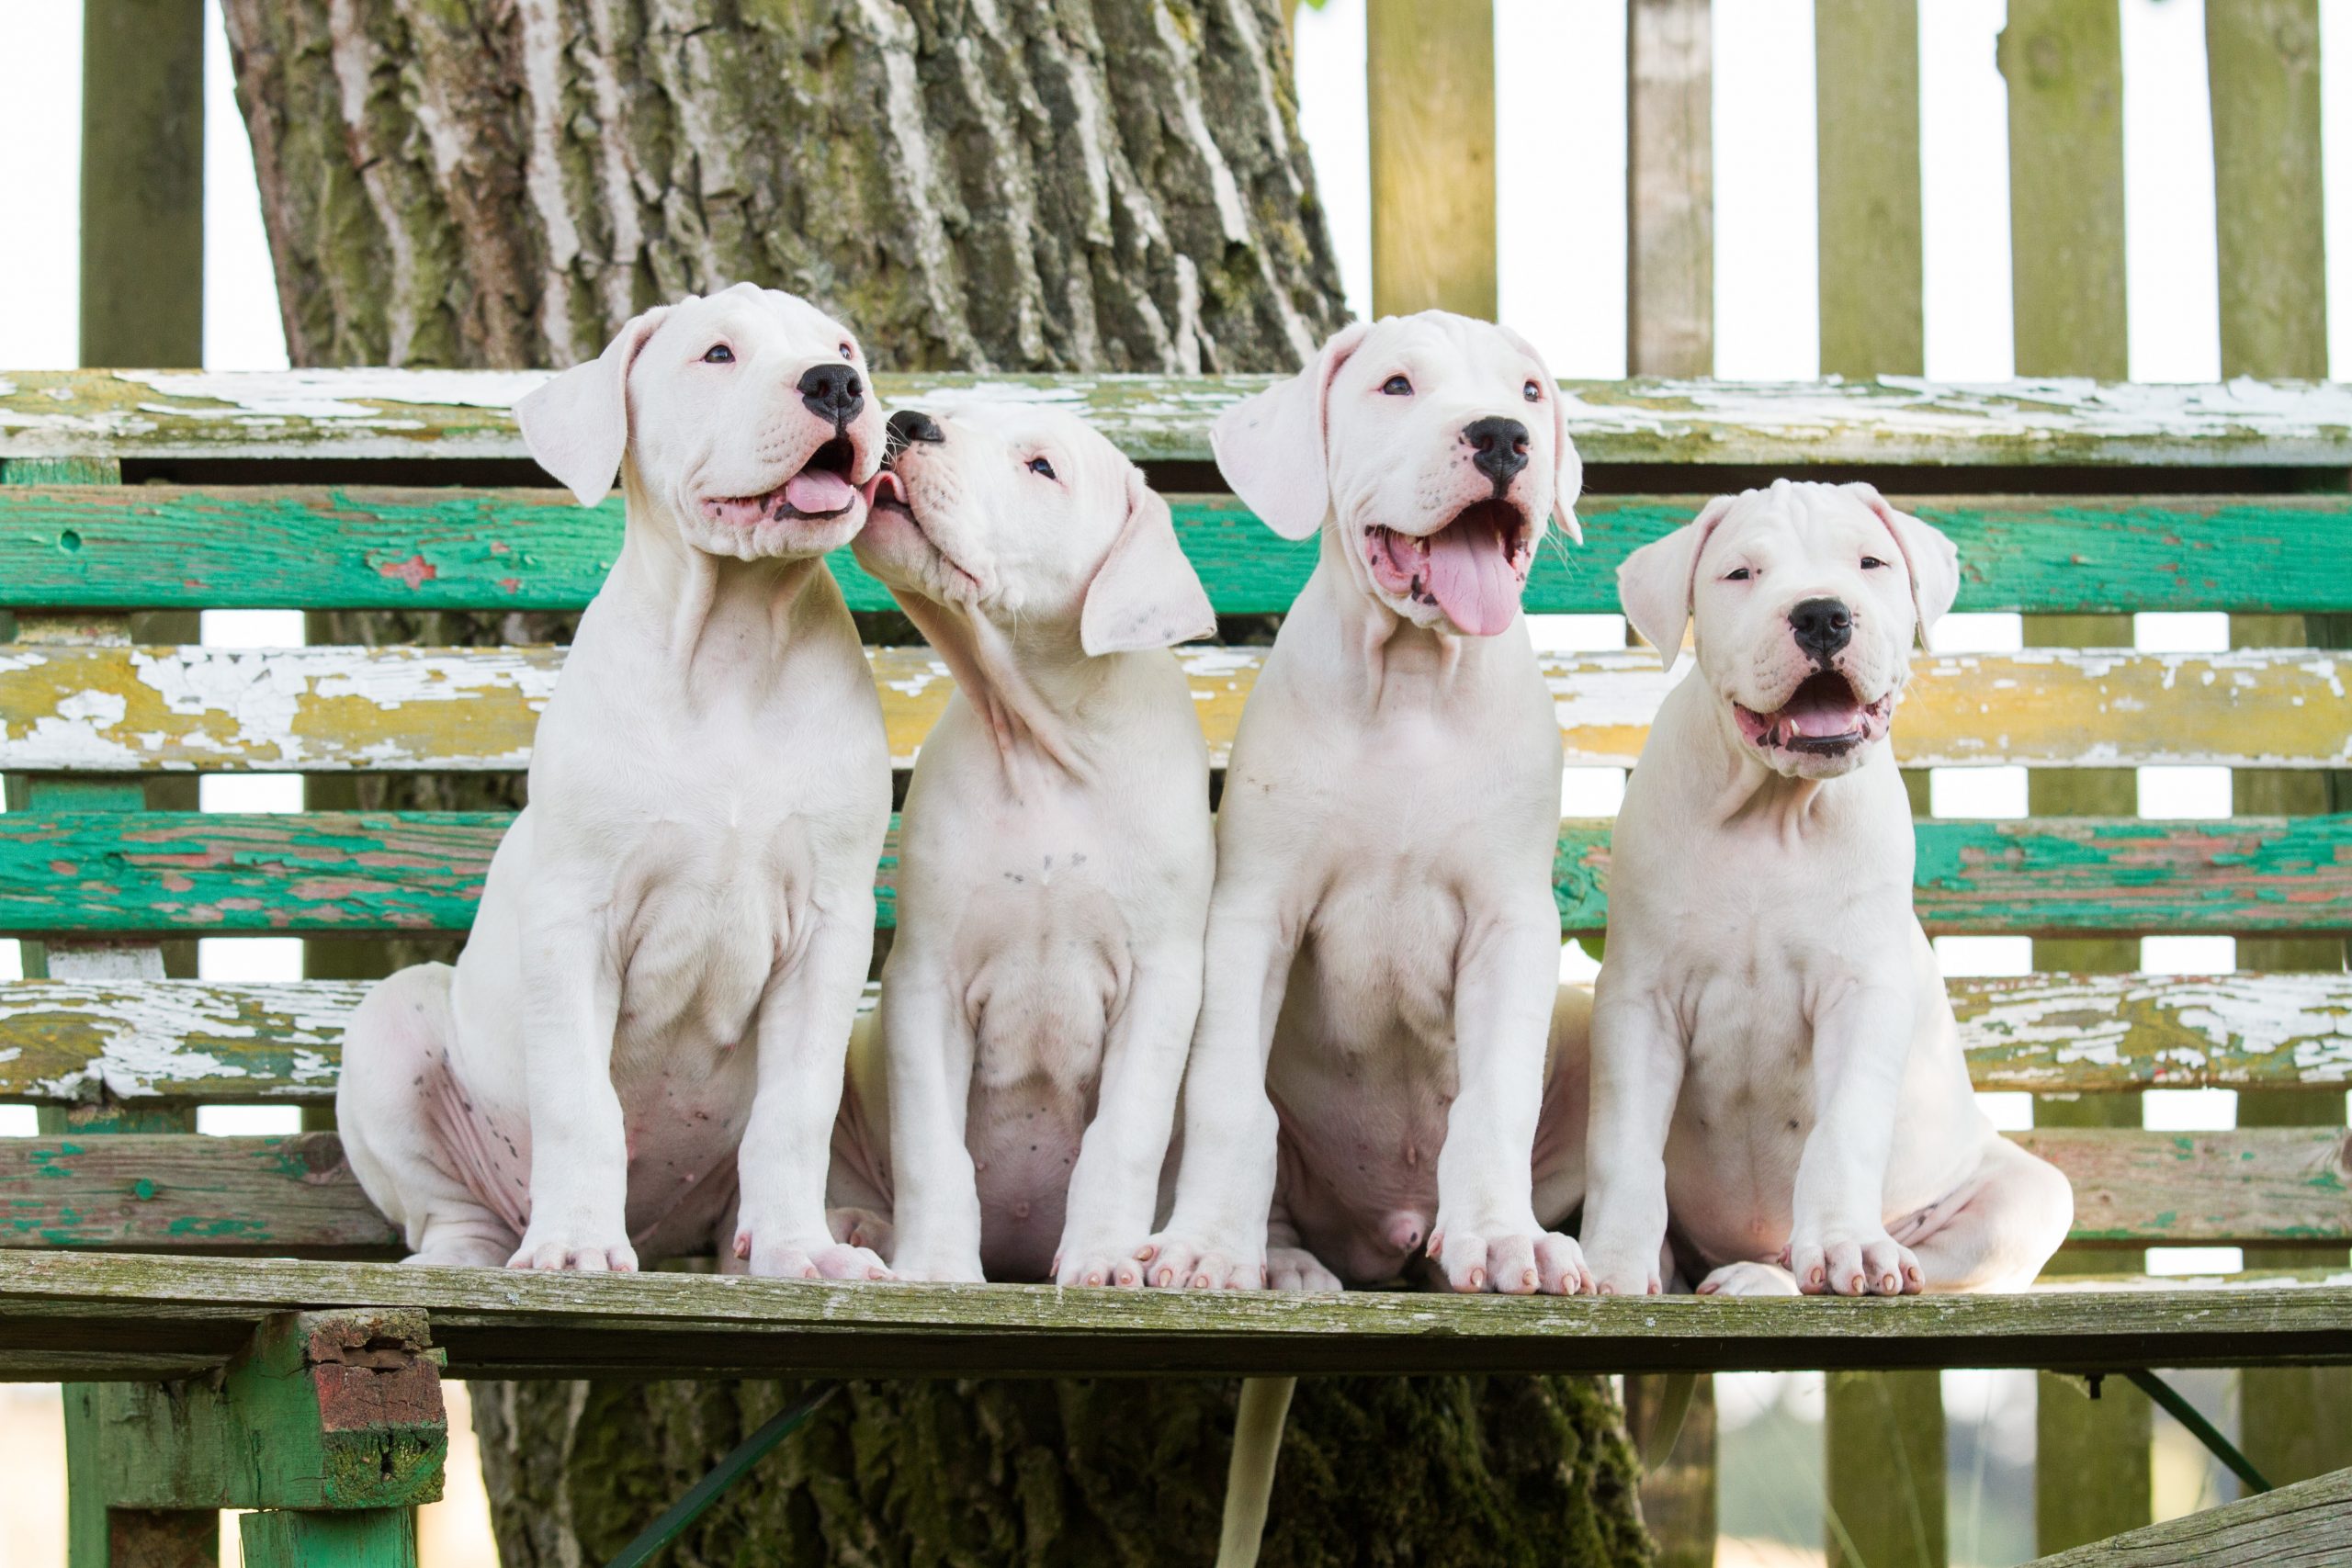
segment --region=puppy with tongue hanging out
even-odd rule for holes
[[[1923,642],[1957,593],[1956,551],[1943,535],[1865,487],[1782,482],[1711,502],[1690,525],[1632,554],[1620,572],[1621,599],[1633,626],[1670,660],[1692,626],[1697,665],[1668,694],[1630,779],[1613,836],[1607,956],[1595,994],[1585,1254],[1602,1292],[1657,1292],[1677,1267],[1705,1294],[1884,1293],[2022,1287],[2067,1233],[2072,1195],[2062,1173],[2000,1137],[1975,1103],[1937,959],[1913,911],[1914,843],[1909,806],[1887,738],[1916,637]]]

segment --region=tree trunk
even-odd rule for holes
[[[1278,0],[223,0],[295,365],[563,366],[593,355],[628,316],[664,299],[748,279],[796,290],[853,322],[881,369],[1213,372],[1293,369],[1345,315],[1295,102]],[[679,1564],[1201,1564],[1214,1552],[1238,1384],[1227,1381],[861,1382],[826,1409],[672,1550]],[[1631,1457],[1607,1386],[1592,1379],[1308,1380],[1293,1404],[1268,1524],[1267,1563],[1612,1563],[1644,1559]],[[795,1391],[777,1382],[479,1384],[474,1407],[506,1568],[602,1562]],[[317,615],[311,637],[334,642],[562,640],[568,617]],[[313,802],[439,809],[517,804],[516,778],[323,781]],[[419,948],[317,944],[312,973],[377,974]]]

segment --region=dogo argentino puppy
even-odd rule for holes
[[[819,558],[858,533],[885,437],[855,338],[801,299],[742,286],[638,316],[602,354],[526,397],[515,411],[532,454],[585,505],[601,501],[619,469],[628,518],[618,559],[586,613],[536,735],[526,807],[498,847],[469,942],[458,964],[413,966],[376,987],[352,1023],[336,1104],[345,1144],[363,1187],[423,1261],[605,1271],[717,1242],[722,1258],[756,1274],[867,1278],[886,1273],[872,1251],[837,1245],[827,1230],[823,1184],[848,1035],[872,946],[875,872],[890,806],[889,760],[877,697],[842,597]]]
[[[1712,502],[1690,525],[1632,554],[1620,572],[1621,600],[1633,625],[1670,660],[1692,625],[1696,668],[1669,693],[1629,783],[1613,834],[1608,947],[1595,1001],[1585,1251],[1602,1292],[1657,1292],[1669,1227],[1701,1293],[1894,1293],[2022,1286],[2057,1247],[2071,1224],[2072,1196],[2063,1174],[1998,1136],[1975,1103],[1936,956],[1912,909],[1915,847],[1910,811],[1887,738],[1912,651],[1952,604],[1958,582],[1954,547],[1937,529],[1894,509],[1869,486],[1781,483]]]
[[[894,1274],[910,1280],[1055,1279],[1064,1284],[1141,1283],[1131,1248],[1152,1225],[1185,1057],[1200,1000],[1202,943],[1213,870],[1206,750],[1188,684],[1169,647],[1215,631],[1212,605],[1177,541],[1169,507],[1112,444],[1071,414],[1045,408],[983,405],[937,420],[910,410],[892,414],[893,458],[874,483],[872,519],[855,547],[955,673],[957,690],[922,748],[903,810],[897,937],[884,971],[876,1031],[860,1036],[836,1141],[837,1234],[888,1237]]]
[[[1430,312],[1343,329],[1302,374],[1233,407],[1214,424],[1213,444],[1226,479],[1279,535],[1320,537],[1319,561],[1282,628],[1240,722],[1222,800],[1202,1012],[1184,1089],[1183,1153],[1172,1217],[1135,1253],[1157,1285],[1320,1288],[1393,1278],[1423,1249],[1454,1291],[1575,1292],[1586,1281],[1576,1241],[1550,1231],[1582,1194],[1582,1007],[1557,985],[1559,934],[1551,874],[1559,820],[1561,734],[1521,612],[1521,593],[1549,514],[1572,537],[1581,470],[1549,372],[1526,341],[1496,325]]]

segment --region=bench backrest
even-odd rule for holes
[[[0,769],[23,779],[0,826],[0,933],[29,939],[28,980],[0,987],[0,1100],[43,1105],[50,1134],[0,1149],[1,1244],[336,1255],[390,1252],[394,1239],[349,1179],[331,1134],[220,1140],[160,1133],[194,1103],[321,1103],[332,1098],[340,1025],[364,987],[345,981],[240,985],[161,980],[153,943],[187,935],[464,931],[503,819],[484,813],[206,814],[144,810],[141,780],[177,773],[513,772],[563,660],[560,649],[134,647],[130,609],[577,609],[598,585],[620,537],[619,501],[580,510],[530,466],[503,407],[537,378],[485,373],[168,374],[91,371],[0,377],[0,605],[17,612],[18,641],[0,648]],[[1532,613],[1614,612],[1616,563],[1690,516],[1704,496],[1779,472],[1869,478],[1952,535],[1962,550],[1961,609],[2076,614],[2161,610],[2350,615],[2352,390],[2315,386],[1948,388],[1894,379],[1872,384],[1568,383],[1588,472],[1587,547],[1544,556],[1527,592]],[[1923,658],[1895,733],[1906,766],[2076,768],[2188,763],[2306,771],[2352,768],[2352,654],[2293,648],[2190,656],[2066,650]],[[2352,927],[2352,817],[2175,821],[2053,818],[1919,824],[1918,909],[1933,932],[2006,934],[2340,934]],[[1952,984],[1979,1087],[2098,1095],[2154,1087],[2297,1087],[2338,1094],[2352,1077],[2352,984],[2343,974],[2025,976]],[[2075,1179],[2080,1244],[2278,1246],[2352,1239],[2352,1150],[2338,1125],[2193,1134],[2051,1128],[2022,1135]],[[1283,611],[1312,565],[1312,547],[1281,542],[1216,486],[1204,433],[1214,412],[1261,379],[883,378],[885,395],[1046,396],[1079,406],[1172,492],[1181,534],[1221,614]],[[1670,676],[1647,650],[1546,659],[1571,764],[1628,765]],[[871,648],[899,765],[907,766],[950,689],[945,668],[923,648]],[[1598,933],[1606,919],[1607,823],[1566,821],[1555,866],[1564,931]],[[1194,647],[1182,655],[1220,763],[1261,653]],[[845,553],[832,562],[856,610],[891,607]]]

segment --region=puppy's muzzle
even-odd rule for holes
[[[1527,427],[1520,421],[1491,415],[1473,422],[1463,429],[1463,437],[1472,449],[1472,465],[1492,481],[1494,496],[1500,497],[1512,479],[1529,465],[1530,436]]]
[[[855,369],[847,364],[828,364],[812,367],[800,378],[797,389],[809,412],[841,429],[858,417],[864,408],[864,388]]]
[[[1818,667],[1826,667],[1831,658],[1849,645],[1852,637],[1853,617],[1849,607],[1840,600],[1824,597],[1802,601],[1789,613],[1788,620],[1794,641]]]
[[[919,410],[902,409],[892,413],[886,423],[886,460],[913,444],[937,444],[945,441],[944,433],[932,418]]]

